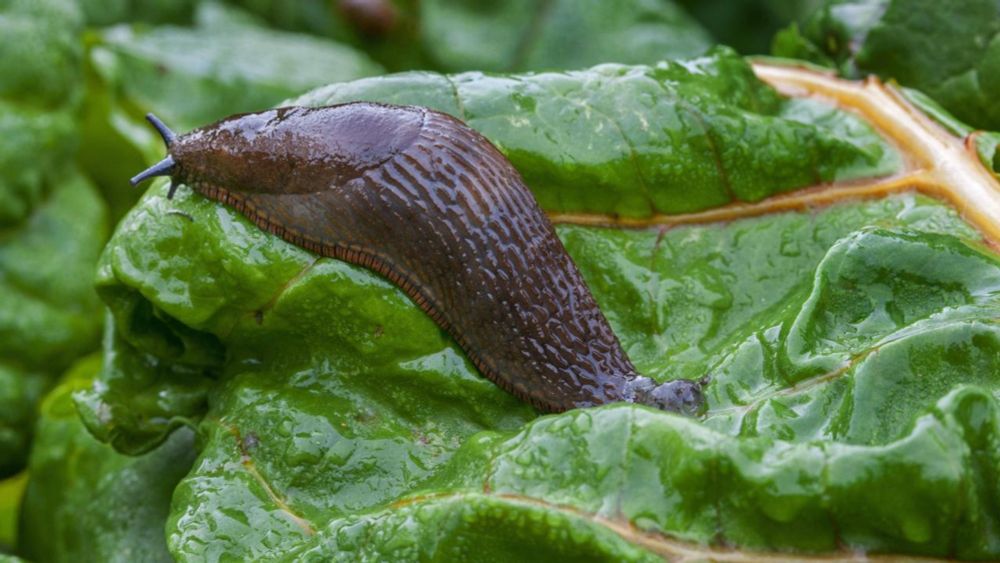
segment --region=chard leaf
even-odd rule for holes
[[[977,132],[973,138],[975,142],[975,146],[981,160],[985,166],[991,169],[995,174],[1000,175],[1000,133],[992,132]]]
[[[70,114],[64,111],[52,112],[31,110],[18,105],[0,100],[0,137],[4,148],[0,155],[0,228],[5,232],[27,218],[30,214],[45,198],[50,183],[58,180],[53,171],[63,172],[66,162],[71,160],[76,141],[75,128]]]
[[[357,100],[424,105],[459,117],[491,139],[517,167],[543,207],[552,212],[606,213],[636,218],[697,211],[738,201],[757,201],[772,195],[813,184],[891,174],[900,168],[900,156],[863,121],[811,100],[784,100],[755,77],[750,66],[732,51],[721,47],[705,57],[682,62],[665,62],[652,66],[601,65],[585,71],[504,76],[469,73],[454,75],[407,73],[327,86],[289,102],[304,105],[325,105]]]
[[[514,76],[406,74],[331,86],[302,97],[303,104],[362,99],[427,104],[465,118],[507,153],[558,225],[559,234],[638,370],[654,379],[710,377],[707,412],[697,420],[623,404],[540,417],[477,374],[458,347],[394,286],[366,270],[316,256],[257,229],[239,213],[182,189],[172,201],[157,183],[120,224],[101,261],[97,285],[114,318],[106,342],[104,371],[75,399],[89,429],[121,450],[158,455],[171,430],[182,423],[197,424],[201,437],[197,460],[176,487],[166,524],[168,549],[176,559],[546,560],[584,556],[597,560],[711,559],[752,560],[803,554],[845,559],[864,553],[991,559],[1000,556],[1000,337],[994,320],[1000,307],[1000,262],[988,243],[1000,230],[997,182],[974,149],[922,116],[899,92],[875,82],[856,84],[807,70],[763,64],[753,68],[726,51],[693,61],[652,67],[604,66],[576,73]],[[762,190],[717,195],[718,153],[701,149],[709,136],[735,154],[759,121],[788,134],[745,150],[763,165],[726,167]],[[720,122],[675,139],[668,124],[690,104]],[[580,108],[561,120],[549,99],[581,91]],[[626,114],[632,102],[659,127],[606,117]],[[585,138],[600,123],[619,125],[616,136]],[[619,108],[602,98],[601,90],[616,90]],[[663,98],[649,107],[649,91]]]
[[[92,356],[75,365],[43,402],[31,462],[31,473],[23,503],[19,547],[20,553],[32,560],[57,561],[79,560],[83,553],[87,559],[105,561],[171,561],[163,538],[162,525],[168,511],[171,493],[176,483],[185,473],[193,460],[193,433],[187,429],[176,432],[159,450],[140,459],[119,454],[87,433],[73,406],[71,392],[89,384],[100,367],[100,357]]]
[[[77,41],[82,23],[76,3],[63,0],[0,0],[0,479],[21,470],[28,452],[37,402],[58,375],[79,355],[90,351],[97,344],[99,328],[99,304],[91,286],[92,267],[108,234],[106,207],[89,181],[80,174],[73,162],[78,135],[73,113],[80,98],[79,89],[81,47]]]
[[[77,357],[92,350],[98,343],[100,324],[99,302],[91,286],[93,266],[108,235],[107,212],[95,189],[72,168],[62,168],[65,177],[23,223],[0,233],[0,475],[8,474],[21,466],[27,454],[36,404],[51,381]]]
[[[640,371],[659,378],[710,373],[714,378],[707,419],[699,425],[714,449],[727,433],[737,445],[774,457],[773,449],[873,445],[855,458],[882,472],[902,461],[882,451],[906,448],[907,427],[963,382],[996,393],[996,336],[988,324],[969,323],[995,309],[996,281],[1000,276],[995,260],[959,242],[950,234],[976,235],[946,208],[923,198],[896,196],[877,203],[839,205],[815,215],[793,213],[714,225],[659,230],[611,231],[567,225],[559,231]],[[477,430],[512,430],[533,416],[475,373],[455,348],[397,290],[365,271],[282,247],[299,255],[304,274],[292,271],[274,280],[293,280],[275,292],[239,294],[237,279],[218,293],[233,295],[226,309],[266,302],[225,329],[235,315],[224,309],[196,324],[224,337],[230,359],[202,428],[208,435],[199,462],[177,488],[170,543],[177,557],[213,559],[234,552],[246,557],[275,557],[289,549],[323,549],[309,543],[359,515],[376,514],[409,495],[483,483],[468,473],[487,463],[462,458],[448,464],[456,446],[487,440]],[[942,261],[938,275],[971,272],[959,287],[941,296],[934,290],[935,277],[892,288],[885,301],[912,300],[925,309],[901,312],[897,324],[873,322],[882,314],[879,303],[850,315],[869,315],[872,333],[859,336],[848,326],[834,326],[826,339],[854,344],[846,352],[828,351],[819,359],[832,363],[844,355],[866,357],[848,370],[813,375],[816,359],[802,352],[785,372],[764,370],[798,349],[792,336],[773,343],[774,334],[808,320],[823,289],[840,284],[822,282],[824,268],[852,277],[886,255],[900,257],[872,276],[875,287],[907,274],[901,269],[925,259],[921,253]],[[723,542],[758,549],[835,550],[839,540],[860,548],[934,554],[951,540],[939,536],[911,539],[903,523],[860,525],[855,535],[836,537],[818,497],[841,498],[825,489],[813,489],[814,501],[791,514],[817,521],[813,533],[771,538],[784,523],[736,512],[724,516],[744,520],[744,529],[716,538],[713,516],[697,535],[686,520],[663,520],[643,528],[700,543]],[[191,196],[176,203],[192,214],[197,230],[243,220],[229,212],[220,222],[215,205]],[[551,440],[539,439],[547,457],[626,463],[629,456],[553,454]],[[673,487],[660,483],[694,507],[713,506],[697,493],[712,486]],[[976,514],[956,507],[933,525],[950,531]],[[941,511],[932,498],[904,511],[919,524]],[[584,465],[565,485],[586,491],[598,485],[581,476],[610,469]],[[621,444],[584,427],[565,439],[597,444]],[[229,520],[233,506],[268,523],[251,529]],[[921,369],[899,373],[891,383],[879,379],[898,371],[919,350]],[[200,246],[197,237],[174,248],[190,260]],[[638,498],[663,498],[630,479]],[[678,425],[675,416],[656,414],[650,424]],[[873,490],[883,486],[857,481],[843,491]],[[899,494],[920,496],[924,482],[912,480],[915,487]],[[529,488],[517,493],[548,500],[552,496]],[[864,353],[887,345],[893,343],[891,356]],[[716,475],[695,470],[695,477],[715,484]],[[346,547],[324,552],[327,557],[347,556]],[[266,234],[240,229],[244,237],[268,239]],[[232,239],[234,248],[255,248],[244,239]],[[160,192],[145,205],[167,205]],[[636,294],[648,314],[635,314]],[[542,549],[544,535],[524,549]],[[540,482],[568,472],[560,466]],[[594,508],[578,498],[579,509],[589,513]],[[455,472],[463,476],[459,484],[446,479]],[[157,277],[170,270],[184,265],[164,265]],[[663,452],[685,447],[670,441]],[[890,405],[896,416],[880,417]],[[656,318],[670,319],[658,331]],[[705,265],[703,256],[719,256]],[[742,248],[758,249],[743,257]]]
[[[885,446],[855,446],[832,442],[789,442],[767,438],[736,439],[711,432],[696,422],[644,409],[612,406],[539,419],[515,435],[480,435],[458,452],[429,492],[407,497],[381,511],[333,519],[288,557],[309,559],[354,558],[377,560],[462,559],[472,552],[511,561],[528,554],[541,561],[593,552],[594,560],[657,560],[653,557],[725,560],[734,554],[726,549],[693,546],[650,533],[671,530],[674,536],[703,545],[715,542],[752,548],[743,556],[755,557],[753,550],[835,551],[840,542],[877,551],[924,550],[929,543],[941,546],[930,553],[970,558],[986,557],[996,548],[995,469],[1000,460],[1000,414],[995,397],[979,387],[957,387],[927,413],[915,419],[911,431]]]
[[[1,0],[0,5],[0,98],[13,99],[29,106],[52,108],[63,106],[79,92],[81,46],[78,40],[83,21],[79,8],[73,0]]]
[[[1000,5],[994,0],[962,0],[954,2],[939,2],[932,0],[828,0],[800,28],[793,27],[776,36],[772,51],[777,55],[835,65],[844,76],[859,77],[870,73],[897,80],[900,84],[918,89],[929,95],[956,117],[980,129],[1000,130],[1000,105],[996,101],[1000,86]]]
[[[0,557],[11,550],[15,544],[20,503],[27,477],[27,473],[22,473],[0,481]]]

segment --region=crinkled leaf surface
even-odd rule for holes
[[[72,113],[79,98],[80,14],[74,2],[13,0],[0,2],[0,478],[21,468],[27,454],[36,405],[45,389],[78,355],[92,350],[98,340],[100,309],[90,281],[93,266],[108,234],[106,209],[92,185],[72,165],[78,135]]]
[[[1,0],[0,5],[0,98],[17,99],[23,103],[50,108],[62,106],[77,92],[80,74],[80,60],[82,48],[78,40],[83,21],[79,8],[74,0]]]
[[[51,112],[28,109],[15,102],[0,100],[0,136],[2,149],[0,156],[0,229],[7,230],[24,221],[44,199],[51,183],[58,181],[54,171],[63,172],[65,162],[71,159],[76,143],[76,132],[70,113],[63,111]]]
[[[873,73],[925,92],[960,119],[980,129],[1000,129],[1000,105],[996,102],[1000,91],[1000,4],[994,0],[962,0],[954,2],[940,2],[933,0],[827,0],[799,29],[794,27],[776,35],[773,48],[774,54],[835,65],[846,76],[858,77]]]
[[[18,468],[24,462],[37,402],[54,377],[77,357],[94,349],[98,342],[100,327],[100,311],[98,299],[92,288],[92,270],[108,234],[106,210],[95,189],[75,171],[65,168],[66,176],[24,222],[0,233],[0,474],[5,474]]]
[[[911,169],[921,153],[904,158],[861,119],[818,101],[786,100],[755,78],[746,63],[726,52],[683,64],[642,67],[603,66],[581,73],[514,76],[407,74],[330,86],[300,100],[314,104],[358,98],[430,105],[465,118],[506,152],[559,224],[559,233],[638,370],[657,379],[710,376],[707,413],[698,421],[627,404],[542,417],[479,376],[456,346],[395,287],[366,270],[315,256],[261,231],[235,212],[183,189],[170,201],[164,184],[155,185],[120,225],[101,261],[98,290],[112,312],[104,369],[93,387],[75,396],[88,428],[121,450],[158,455],[171,428],[188,420],[199,428],[201,452],[175,490],[166,529],[170,554],[182,560],[256,559],[499,560],[713,558],[795,551],[842,554],[847,550],[983,558],[1000,555],[1000,341],[994,321],[1000,302],[1000,263],[976,231],[947,204],[905,189],[929,191],[960,168]],[[761,121],[775,137],[747,144]],[[625,103],[612,106],[601,93],[612,88]],[[824,180],[827,189],[781,194]],[[723,177],[746,190],[720,191]],[[697,210],[702,214],[665,217],[659,213]],[[879,198],[836,202],[862,193]]]
[[[77,415],[71,397],[72,391],[89,385],[100,366],[100,356],[79,361],[42,403],[35,444],[31,456],[31,476],[23,503],[19,548],[22,554],[34,561],[171,561],[164,542],[163,522],[167,515],[172,489],[190,466],[194,456],[192,431],[185,429],[177,432],[155,452],[143,457],[131,457],[117,453],[111,447],[96,440],[88,433]]]
[[[493,141],[519,169],[544,209],[554,212],[598,212],[641,218],[658,213],[679,213],[703,210],[736,201],[756,201],[781,192],[825,182],[892,174],[900,165],[899,155],[862,120],[811,100],[785,100],[756,78],[746,61],[722,47],[709,56],[682,62],[664,62],[654,66],[602,65],[585,71],[504,76],[471,73],[452,75],[409,73],[331,85],[289,102],[307,105],[323,105],[358,100],[423,105],[460,117]]]
[[[66,111],[79,94],[79,63],[81,47],[76,41],[82,23],[78,8],[69,0],[5,0],[0,3],[0,150],[0,229],[23,220],[44,197],[47,189],[46,182],[54,179],[53,170],[71,159],[75,141],[72,115]]]

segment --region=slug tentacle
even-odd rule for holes
[[[175,138],[163,133],[170,157],[132,179],[134,184],[154,175],[170,175],[174,184],[185,183],[207,197],[233,207],[263,228],[307,250],[370,268],[399,287],[459,344],[479,370],[493,382],[545,412],[628,400],[686,414],[697,412],[702,402],[701,383],[678,379],[659,385],[636,372],[552,226],[512,165],[488,140],[453,117],[422,108],[361,103],[318,108],[285,108],[235,116]]]
[[[161,161],[140,173],[130,179],[130,185],[135,186],[149,178],[157,176],[171,176],[174,172],[175,162],[172,156],[169,155]]]
[[[161,136],[166,146],[169,148],[174,141],[176,137],[175,133],[171,130],[160,120],[152,113],[148,113],[146,116],[147,121],[154,127]]]

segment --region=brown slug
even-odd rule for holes
[[[170,176],[169,198],[181,183],[246,215],[261,228],[312,252],[370,268],[398,286],[457,342],[480,371],[493,382],[542,411],[555,412],[625,400],[693,415],[702,405],[701,381],[676,380],[659,384],[637,373],[547,218],[511,163],[483,136],[451,116],[423,108],[358,102],[319,108],[289,107],[233,116],[178,137],[151,114],[147,117],[167,142],[168,157],[130,180],[134,186],[152,176]]]

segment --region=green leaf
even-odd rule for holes
[[[773,36],[778,30],[792,22],[799,21],[814,11],[823,0],[758,0],[735,2],[728,0],[677,0],[677,3],[698,20],[711,34],[717,43],[728,45],[745,54],[761,54],[767,52]]]
[[[79,4],[88,25],[95,26],[105,26],[122,22],[171,23],[183,24],[191,21],[195,7],[199,0],[79,0]]]
[[[53,112],[37,111],[0,100],[0,230],[6,232],[9,228],[26,219],[32,211],[45,197],[48,183],[58,181],[55,172],[62,173],[66,162],[71,159],[75,145],[75,128],[69,112]]]
[[[381,68],[357,50],[328,40],[290,33],[283,33],[250,24],[203,17],[202,25],[197,28],[120,26],[103,31],[90,54],[90,61],[101,77],[125,99],[141,108],[156,109],[162,119],[179,130],[210,122],[229,114],[267,108],[283,98],[316,86],[338,80],[348,80],[379,73]],[[209,6],[203,10],[220,10]]]
[[[27,479],[27,473],[22,473],[0,481],[0,558],[5,553],[11,551],[16,542],[18,517],[21,499]]]
[[[64,167],[60,169],[65,177],[22,224],[0,232],[0,476],[19,469],[26,457],[37,401],[53,379],[77,357],[94,349],[98,342],[100,323],[99,302],[92,288],[92,270],[108,234],[107,212],[95,189],[73,169]]]
[[[928,0],[828,0],[804,24],[801,33],[794,29],[786,30],[776,37],[773,49],[776,55],[834,63],[844,75],[856,77],[871,73],[923,91],[960,119],[978,128],[992,130],[1000,129],[1000,104],[995,103],[1000,88],[1000,5],[994,0],[962,0],[951,2]]]
[[[861,187],[893,184],[871,176],[896,172],[942,181],[948,169],[918,169],[859,117],[818,100],[786,99],[755,78],[744,61],[724,50],[701,59],[656,67],[608,65],[582,72],[504,76],[413,73],[332,85],[301,98],[303,104],[365,99],[430,105],[462,116],[508,154],[546,209],[563,222],[556,230],[639,372],[658,380],[709,376],[706,414],[694,420],[626,403],[542,417],[479,375],[457,346],[397,288],[368,270],[313,255],[258,229],[240,214],[183,188],[170,200],[164,183],[155,184],[119,225],[101,260],[97,289],[112,311],[103,370],[92,387],[74,396],[87,427],[121,450],[157,456],[178,424],[199,425],[198,459],[175,487],[165,527],[170,554],[181,560],[260,559],[514,560],[589,557],[596,560],[650,560],[658,556],[710,559],[738,549],[741,555],[886,553],[990,559],[1000,556],[1000,404],[1000,331],[1000,262],[954,208],[912,192],[836,202]],[[778,206],[784,192],[818,182],[829,206]],[[646,226],[615,227],[615,212],[648,218]],[[742,199],[764,203],[731,207],[729,216],[712,209]],[[711,127],[678,127],[691,115],[701,115]],[[702,209],[708,213],[673,218],[651,214]],[[714,190],[723,176],[740,190]]]
[[[517,499],[471,492],[450,494],[401,506],[366,517],[344,518],[316,535],[307,547],[288,554],[289,558],[318,559],[388,560],[399,561],[450,560],[515,561],[520,562],[581,561],[660,562],[662,558],[620,536],[607,525],[595,522],[591,516],[568,509]]]
[[[480,0],[383,0],[337,3],[337,9],[320,0],[285,2],[270,0],[238,0],[238,4],[280,28],[317,33],[363,47],[380,63],[395,71],[412,69],[504,71],[579,69],[606,62],[650,64],[662,60],[700,55],[712,45],[710,38],[697,22],[670,0],[620,0],[614,3],[595,0],[518,0],[503,2],[484,2]],[[376,12],[383,29],[372,31],[347,14],[354,5]]]
[[[521,0],[502,2],[427,0],[420,3],[422,44],[441,70],[456,71],[474,69],[489,71],[576,69],[603,62],[630,63],[653,63],[660,60],[690,57],[702,54],[711,44],[707,35],[693,19],[671,2],[665,0],[606,2],[599,0]]]
[[[199,365],[191,366],[178,361],[163,360],[134,347],[122,337],[121,332],[127,332],[140,339],[144,324],[152,324],[158,329],[159,322],[150,317],[148,312],[127,311],[119,316],[127,328],[122,331],[117,330],[114,318],[107,319],[104,353],[104,363],[101,373],[102,386],[100,390],[80,391],[77,396],[81,418],[98,440],[112,445],[120,452],[135,455],[144,453],[163,442],[170,432],[200,417],[205,409],[210,381],[204,378],[206,371]],[[148,302],[137,301],[126,296],[122,300],[126,308],[132,305],[148,307]],[[146,340],[139,343],[156,346],[152,341]],[[105,299],[113,299],[109,293],[105,293]],[[216,358],[216,363],[221,363],[221,358]]]
[[[942,232],[973,234],[950,210],[925,199],[901,195],[878,202],[838,205],[815,214],[792,213],[715,225],[630,232],[565,225],[558,230],[639,370],[656,378],[713,375],[706,426],[632,406],[611,408],[594,417],[644,417],[654,436],[675,433],[668,446],[625,441],[589,429],[615,428],[607,419],[578,425],[579,413],[546,418],[546,425],[566,429],[562,436],[590,453],[554,453],[551,439],[537,438],[542,453],[509,456],[539,471],[532,488],[512,476],[506,486],[518,494],[587,512],[613,505],[623,480],[596,501],[580,494],[600,486],[593,480],[647,451],[677,452],[651,464],[649,471],[673,471],[676,463],[695,463],[684,437],[702,433],[708,457],[754,474],[741,456],[790,456],[775,477],[762,476],[746,494],[762,494],[781,471],[799,471],[801,452],[827,450],[822,464],[870,464],[877,475],[914,462],[895,451],[926,455],[924,443],[938,434],[913,433],[914,424],[961,384],[986,386],[945,401],[974,404],[946,416],[971,416],[977,408],[994,409],[999,341],[991,323],[1000,275],[996,260]],[[123,234],[112,247],[158,267],[155,271],[124,262],[112,267],[116,278],[190,326],[216,335],[227,346],[228,358],[203,427],[206,437],[200,459],[175,492],[170,540],[175,556],[198,559],[236,553],[252,558],[278,555],[293,547],[341,556],[339,528],[374,519],[372,535],[382,537],[382,511],[409,494],[484,485],[479,468],[498,464],[474,459],[490,436],[471,437],[477,430],[514,430],[533,415],[476,374],[460,354],[398,290],[363,270],[310,255],[256,230],[239,216],[193,195],[166,201],[160,189],[140,206],[142,220],[122,227],[143,231],[145,243]],[[966,490],[968,498],[942,514],[934,483],[908,477],[889,487],[876,479],[849,481],[838,487],[809,489],[797,510],[776,499],[769,519],[737,508],[720,515],[734,520],[733,529],[718,540],[758,549],[831,550],[838,540],[858,548],[933,554],[945,549],[953,536],[921,536],[925,523],[947,535],[966,519],[986,531],[968,534],[990,553],[989,523],[978,522],[969,502],[991,502],[989,489]],[[693,511],[715,509],[698,491],[715,490],[714,460],[692,466],[688,478],[708,485],[680,486],[629,478],[635,498],[657,503],[667,489]],[[427,509],[462,534],[525,514],[501,499],[483,499],[484,508]],[[645,529],[703,542],[714,541],[716,515],[705,514],[702,529],[681,517],[650,520],[638,507],[624,518]],[[860,495],[886,488],[923,499],[888,515],[911,520],[865,520],[850,512]],[[995,481],[997,462],[986,460],[981,465],[953,463],[986,473],[951,477],[953,483]],[[813,521],[811,533],[780,534],[785,522],[798,514]],[[841,504],[842,536],[834,536],[822,498]],[[844,319],[815,317],[823,302],[857,305],[843,311]],[[949,427],[957,451],[974,450],[960,429]],[[838,343],[831,349],[803,348],[795,335],[804,331],[813,343]],[[195,221],[176,226],[167,206],[189,213]],[[539,464],[546,457],[579,462],[579,468]],[[976,440],[997,441],[996,431],[984,426]],[[537,535],[523,550],[540,549],[548,535]],[[254,521],[253,526],[232,521],[233,509]],[[259,255],[254,265],[237,265],[235,257]],[[561,483],[567,488],[558,495],[540,490]],[[222,236],[225,244],[206,245],[207,236]],[[599,454],[598,444],[627,451]],[[854,282],[829,281],[831,274]],[[377,542],[363,549],[388,549]],[[620,471],[648,471],[628,465]],[[150,254],[159,245],[167,254]]]
[[[75,3],[67,0],[0,0],[0,479],[18,471],[26,460],[37,402],[56,376],[78,356],[97,345],[99,304],[89,282],[93,265],[108,233],[106,209],[91,185],[72,164],[78,135],[73,113],[80,99],[81,15]]]
[[[1000,177],[1000,133],[994,132],[982,132],[975,137],[977,151],[983,164]]]
[[[514,436],[489,436],[470,441],[441,472],[449,478],[433,481],[434,492],[413,495],[386,510],[334,519],[287,557],[312,559],[366,558],[399,560],[458,559],[495,550],[497,560],[515,560],[525,556],[544,561],[560,553],[593,553],[594,560],[655,559],[650,555],[680,556],[683,546],[642,535],[652,531],[673,531],[676,536],[706,544],[714,541],[760,549],[835,551],[839,542],[881,551],[938,543],[938,556],[956,544],[959,557],[983,557],[999,519],[989,511],[996,493],[1000,414],[995,398],[980,388],[966,387],[947,394],[931,412],[916,419],[911,432],[884,446],[867,447],[825,442],[787,442],[768,438],[736,439],[708,431],[698,423],[647,409],[613,406],[539,419]],[[878,543],[879,536],[898,536],[897,541]],[[710,559],[710,549],[699,554]]]
[[[51,382],[51,377],[47,374],[0,365],[0,406],[3,410],[0,414],[0,476],[7,477],[19,471],[27,460],[37,404]]]
[[[30,477],[23,502],[19,552],[32,560],[59,561],[97,560],[104,561],[171,561],[163,538],[163,523],[166,517],[173,488],[190,466],[193,458],[193,434],[188,428],[177,432],[159,449],[150,455],[138,458],[122,455],[90,436],[76,415],[71,398],[73,390],[87,386],[100,366],[100,357],[80,361],[42,403],[37,435],[30,463]]]
[[[90,274],[107,234],[105,209],[92,187],[81,177],[69,169],[64,171],[68,176],[24,224],[6,233],[4,243],[0,248],[0,269],[3,273],[0,296],[0,358],[16,358],[16,364],[27,367],[65,366],[89,348],[96,339],[99,322],[94,319],[98,302],[91,288]]]
[[[78,40],[82,25],[82,16],[74,0],[1,0],[0,5],[0,97],[17,100],[21,103],[50,108],[64,104],[78,94],[80,71],[81,46]]]
[[[748,64],[729,49],[720,48],[705,58],[647,66],[603,65],[579,72],[494,76],[475,73],[444,75],[423,72],[394,75],[323,87],[289,102],[304,105],[323,105],[362,100],[427,106],[459,117],[491,139],[517,167],[545,210],[556,212],[599,212],[631,217],[698,211],[736,201],[755,201],[796,188],[831,181],[887,175],[900,168],[900,156],[863,121],[810,99],[785,100],[756,78]]]

